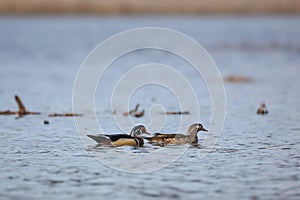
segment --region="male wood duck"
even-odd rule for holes
[[[268,111],[266,107],[265,102],[262,102],[260,105],[260,106],[257,111],[257,114],[264,115],[264,114],[268,114]]]
[[[150,137],[142,137],[145,139],[151,142],[152,143],[158,143],[173,144],[177,144],[192,143],[194,144],[198,142],[198,140],[197,133],[200,131],[208,131],[202,125],[202,124],[197,123],[199,124],[194,124],[189,127],[188,131],[188,135],[180,134],[179,133],[171,134],[156,133],[154,136]]]
[[[146,130],[146,128],[142,125],[137,125],[131,130],[130,135],[126,134],[116,134],[110,135],[106,134],[90,135],[86,135],[96,141],[99,144],[97,145],[102,145],[121,146],[131,146],[142,147],[144,144],[144,142],[142,138],[140,137],[139,136],[143,134],[149,134]]]

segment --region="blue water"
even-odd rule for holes
[[[0,147],[1,151],[0,186],[0,199],[49,199],[58,198],[63,199],[136,198],[153,199],[159,197],[165,199],[250,199],[254,197],[261,199],[299,199],[300,175],[300,123],[300,81],[298,77],[300,73],[300,32],[298,16],[244,16],[142,17],[138,16],[126,17],[71,17],[9,17],[1,16],[0,21],[0,110],[18,110],[13,98],[18,93],[29,111],[42,111],[41,115],[24,117],[17,119],[13,116],[0,116]],[[143,164],[151,164],[145,155],[153,153],[157,149],[166,148],[172,153],[158,155],[156,162],[160,162],[173,153],[178,147],[154,147],[149,144],[140,149],[125,148],[93,149],[93,141],[87,140],[89,145],[83,145],[78,135],[73,118],[49,118],[47,114],[72,112],[72,93],[77,71],[86,56],[98,43],[111,36],[125,30],[145,26],[156,26],[175,29],[193,38],[204,46],[215,62],[224,77],[232,75],[249,77],[252,81],[248,83],[225,83],[227,102],[224,128],[217,144],[204,159],[198,159],[198,148],[188,148],[180,158],[163,168],[152,172],[138,173],[129,173],[114,169],[99,162],[93,155],[113,151],[109,158],[117,166],[127,165],[131,162],[117,157],[127,151],[134,156],[141,154],[146,158]],[[151,105],[161,103],[168,109],[178,109],[177,102],[166,89],[150,86],[134,94],[130,102],[132,108],[137,102],[148,112]],[[126,57],[114,66],[146,63],[151,61],[168,64],[186,64],[167,54],[145,51]],[[105,132],[110,133],[121,132],[112,119],[110,107],[105,103],[106,97],[101,98],[101,90],[96,95],[96,111]],[[201,114],[201,122],[205,127],[209,126],[211,104],[206,88],[202,82],[197,94],[200,100]],[[175,132],[179,116],[168,116],[163,132]],[[261,101],[265,101],[270,113],[264,117],[254,114]],[[135,123],[149,124],[150,120],[147,114],[144,118],[132,119]],[[88,121],[92,113],[84,113],[82,119]],[[92,128],[86,130],[87,134],[98,132]],[[183,125],[186,129],[192,121],[185,121]],[[122,116],[123,110],[117,110],[117,116]],[[49,120],[50,125],[44,125],[43,120]],[[191,75],[191,82],[198,78]],[[188,75],[190,71],[182,71]],[[203,139],[203,134],[198,135]],[[154,114],[158,118],[162,116]]]

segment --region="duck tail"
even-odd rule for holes
[[[87,137],[89,137],[96,141],[97,143],[106,144],[110,144],[111,142],[110,138],[105,135],[101,135],[102,134],[98,135],[87,135]]]

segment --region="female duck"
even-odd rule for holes
[[[96,141],[98,144],[99,145],[103,145],[122,146],[133,146],[142,147],[144,144],[144,142],[142,138],[140,137],[139,136],[143,134],[149,134],[146,130],[146,129],[143,125],[140,125],[136,126],[131,130],[130,135],[126,134],[118,134],[110,135],[106,134],[90,135],[86,135]]]
[[[198,142],[198,140],[197,133],[200,131],[208,131],[201,125],[203,124],[194,124],[190,126],[188,130],[188,135],[180,134],[179,133],[173,134],[167,134],[157,133],[152,137],[145,137],[143,138],[153,143],[158,143],[173,144],[177,144],[192,143],[194,144]]]

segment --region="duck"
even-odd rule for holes
[[[152,143],[173,144],[181,144],[190,143],[194,144],[198,142],[198,139],[197,134],[199,131],[203,131],[207,132],[208,130],[205,129],[202,124],[198,123],[191,125],[188,130],[188,135],[181,134],[179,133],[170,134],[160,133],[156,133],[154,136],[150,137],[144,137],[142,138]]]
[[[143,138],[139,137],[140,135],[145,134],[149,134],[146,129],[143,125],[138,125],[131,129],[129,136],[128,134],[113,134],[111,135],[107,134],[87,135],[87,137],[91,138],[97,142],[98,144],[96,145],[100,145],[119,146],[126,146],[143,147],[144,143],[144,142]]]
[[[264,115],[264,114],[268,114],[268,111],[266,107],[265,102],[262,102],[260,105],[260,106],[257,111],[257,114]]]

